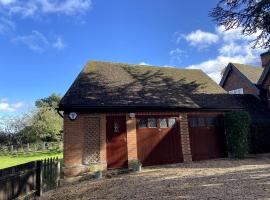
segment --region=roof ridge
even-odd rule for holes
[[[191,71],[199,71],[204,72],[200,69],[196,69],[184,67],[172,66],[164,66],[150,65],[134,64],[130,63],[116,62],[109,61],[93,60],[88,60],[85,66],[86,68],[87,66],[87,65],[94,62],[99,63],[105,63],[119,65],[124,65],[135,66],[133,67],[137,66],[158,68],[167,69],[167,68],[170,69],[184,70]]]
[[[228,64],[232,64],[235,65],[235,64],[238,65],[242,65],[244,67],[256,68],[255,69],[257,68],[258,69],[262,69],[262,67],[257,65],[244,64],[242,63],[231,62]],[[238,66],[234,66],[236,67]]]

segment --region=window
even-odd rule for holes
[[[189,121],[189,126],[192,127],[198,127],[198,118],[190,118]]]
[[[217,118],[215,117],[207,117],[206,120],[207,126],[214,126],[218,125]]]
[[[160,128],[167,128],[168,127],[167,120],[166,118],[162,118],[160,119],[159,120]]]
[[[243,88],[238,88],[240,89],[231,90],[227,93],[231,94],[244,94]]]
[[[204,118],[200,117],[199,119],[198,117],[198,126],[203,127],[201,126],[205,126],[205,123]]]
[[[171,128],[175,126],[176,124],[176,119],[174,118],[169,118],[168,121],[168,126]]]
[[[139,128],[147,128],[147,119],[139,119],[138,126],[139,124]]]
[[[157,128],[157,120],[154,118],[149,118],[148,121],[149,128]]]

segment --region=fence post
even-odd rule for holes
[[[36,181],[37,193],[38,196],[42,196],[43,190],[42,192],[43,187],[42,189],[43,184],[42,179],[42,168],[43,168],[42,164],[42,160],[38,160],[40,161],[35,161],[37,162],[37,166],[36,179],[37,183]]]
[[[28,142],[27,144],[27,150],[29,153],[30,150],[30,146]]]
[[[60,162],[57,156],[56,160],[57,162],[57,187],[61,186],[60,185],[60,177],[61,173],[60,168]]]
[[[13,155],[13,145],[11,145],[11,152]]]
[[[46,149],[46,142],[43,142],[43,151],[47,150]]]

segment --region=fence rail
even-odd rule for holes
[[[52,158],[48,159],[35,161],[0,170],[0,200],[7,200],[16,198],[21,197],[28,197],[36,195],[41,196],[43,192],[53,189],[59,186],[60,178],[60,163],[58,158]]]
[[[44,152],[59,150],[62,150],[63,148],[63,144],[60,142],[45,142],[41,143],[35,143],[29,144],[31,143],[19,145],[1,146],[0,147],[0,155],[17,155],[32,154]]]

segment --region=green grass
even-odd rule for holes
[[[1,169],[17,165],[29,162],[31,161],[43,159],[53,157],[57,157],[60,159],[64,158],[63,157],[63,153],[59,151],[49,151],[51,152],[36,153],[32,155],[20,155],[16,156],[6,155],[0,155],[0,169]]]

